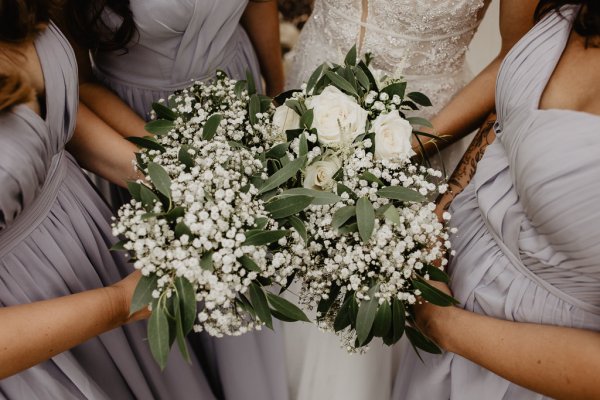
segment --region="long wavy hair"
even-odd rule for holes
[[[581,6],[580,11],[574,22],[574,28],[575,32],[584,37],[588,45],[596,46],[600,45],[600,0],[540,0],[535,13],[535,17],[538,21],[551,12],[558,12],[562,6],[571,4]]]
[[[124,49],[133,39],[136,33],[136,28],[129,0],[63,0],[62,7],[66,26],[75,41],[81,46],[92,51],[102,50],[107,51]],[[108,9],[120,18],[121,22],[117,28],[107,23],[104,12]]]
[[[133,16],[129,4],[129,0],[0,0],[0,112],[15,105],[33,100],[35,94],[30,79],[19,65],[23,60],[23,55],[19,49],[19,44],[32,40],[49,22],[52,16],[56,16],[63,21],[71,36],[82,46],[93,51],[124,49],[133,38],[136,32]],[[109,27],[102,17],[106,9],[119,16],[122,22],[117,29]]]

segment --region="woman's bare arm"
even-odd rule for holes
[[[538,0],[501,0],[500,7],[500,30],[502,38],[502,46],[501,50],[495,59],[461,91],[450,102],[432,121],[436,132],[446,139],[437,141],[438,148],[443,148],[467,135],[483,123],[485,119],[495,108],[495,88],[496,78],[502,61],[507,53],[521,37],[531,29],[534,23],[534,13]],[[427,151],[431,154],[435,154],[436,148],[431,142],[427,147]]]
[[[259,60],[261,71],[266,84],[266,95],[274,96],[282,92],[284,85],[284,80],[282,58],[279,31],[279,19],[277,5],[277,1],[273,0],[249,1],[241,22],[253,45]]]
[[[48,300],[21,305],[0,308],[0,380],[44,361],[93,337],[132,321],[148,317],[148,310],[141,311],[132,316],[129,315],[130,300],[141,275],[137,272],[112,286]]]
[[[135,145],[124,138],[101,119],[84,104],[80,102],[74,135],[67,145],[67,149],[72,153],[82,167],[120,186],[125,187],[127,182],[141,177],[134,167],[135,153],[139,150]]]
[[[419,324],[426,333],[446,350],[457,354],[516,384],[553,398],[571,400],[600,399],[600,386],[598,382],[600,367],[600,333],[579,329],[507,321],[481,315],[454,307],[443,308],[428,304],[418,307]]]

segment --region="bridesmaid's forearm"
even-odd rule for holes
[[[266,84],[267,95],[273,96],[278,94],[283,91],[284,83],[284,79],[281,48],[279,32],[279,17],[276,0],[263,0],[261,1],[250,1],[243,15],[241,22],[247,33],[253,45],[259,60],[261,71]]]
[[[149,134],[144,127],[146,122],[113,92],[107,88],[98,83],[92,82],[80,83],[80,100],[91,110],[109,126],[124,137],[128,137],[135,136],[139,137],[148,136]]]
[[[506,379],[519,385],[553,398],[574,400],[579,399],[600,399],[600,387],[598,383],[600,367],[600,333],[578,329],[506,321],[484,316],[457,308],[444,309],[438,308],[430,317],[431,325],[428,330],[431,335],[445,350],[455,353],[480,365]]]
[[[54,299],[22,305],[0,308],[0,380],[44,361],[93,337],[117,327],[127,322],[128,316],[127,302],[121,290],[115,287],[107,287]]]
[[[120,186],[125,187],[127,182],[141,178],[141,174],[134,168],[135,153],[139,150],[134,144],[126,140],[88,108],[84,104],[80,103],[74,135],[66,147],[75,157],[82,167]]]

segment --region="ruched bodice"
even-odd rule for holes
[[[65,145],[73,131],[77,106],[77,95],[78,91],[76,81],[69,80],[66,85],[62,85],[65,76],[72,75],[76,69],[75,57],[70,47],[63,47],[59,50],[65,55],[64,62],[56,65],[50,56],[52,51],[48,43],[52,36],[59,34],[58,29],[51,23],[47,30],[52,34],[42,35],[36,40],[35,45],[43,72],[48,82],[47,92],[52,93],[52,99],[46,102],[46,111],[45,120],[25,105],[16,106],[11,112],[0,114],[0,125],[3,131],[0,137],[0,148],[2,152],[0,159],[0,180],[2,189],[0,193],[0,232],[13,222],[23,211],[31,206],[46,182],[52,178],[52,173],[56,168]]]
[[[538,23],[508,54],[498,75],[496,104],[498,113],[495,142],[488,147],[471,182],[452,203],[453,224],[458,230],[452,241],[457,255],[451,261],[452,290],[465,309],[505,320],[554,325],[600,331],[600,204],[597,199],[600,195],[600,116],[571,110],[539,109],[540,100],[570,37],[572,21],[578,10],[577,6],[564,6],[559,14],[551,14]],[[394,399],[540,400],[546,397],[513,384],[454,354],[440,356],[427,355],[423,365],[413,355],[403,361],[403,366],[411,365],[398,373]]]
[[[146,117],[152,103],[162,97],[166,97],[174,91],[190,85],[192,80],[204,80],[213,77],[217,69],[222,69],[239,79],[243,77],[247,68],[255,74],[256,79],[260,79],[254,55],[248,37],[239,22],[249,0],[177,0],[171,3],[159,0],[131,0],[131,6],[137,31],[137,35],[125,51],[98,52],[94,54],[94,65],[98,76],[142,116]],[[115,15],[107,13],[105,17],[113,26],[121,21]]]
[[[73,134],[78,103],[77,68],[73,51],[60,31],[52,24],[36,37],[35,44],[44,75],[46,100],[45,120],[23,104],[0,114],[0,307],[17,305],[64,296],[113,284],[132,271],[122,254],[111,253],[109,249],[117,240],[112,235],[109,223],[111,212],[86,178],[72,156],[65,151],[65,145]],[[200,398],[210,400],[214,397],[197,359],[191,367],[176,353],[163,374],[153,359],[146,340],[146,324],[141,322],[110,331],[11,377],[0,380],[0,399],[15,400],[35,400],[58,399],[64,400],[155,399],[185,399],[193,392]]]

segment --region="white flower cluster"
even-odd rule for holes
[[[113,235],[124,238],[123,247],[133,255],[135,268],[141,271],[144,276],[158,277],[158,283],[152,295],[154,299],[173,296],[176,278],[184,277],[192,284],[200,306],[194,330],[204,331],[213,336],[239,335],[253,329],[260,329],[263,323],[248,305],[248,288],[258,280],[284,285],[300,263],[297,256],[286,250],[286,242],[301,241],[296,232],[289,239],[281,237],[276,253],[270,252],[267,245],[245,245],[251,230],[270,231],[279,230],[277,222],[268,218],[264,202],[258,195],[258,190],[253,184],[253,179],[267,179],[266,170],[256,156],[260,152],[271,129],[269,112],[258,116],[260,123],[250,124],[247,110],[249,97],[246,91],[239,92],[234,81],[219,73],[215,82],[208,84],[199,82],[169,99],[170,110],[178,115],[171,130],[153,140],[164,149],[145,149],[138,156],[138,168],[150,179],[136,183],[156,201],[149,207],[143,194],[121,208],[113,224]],[[148,167],[150,163],[157,165],[168,175],[170,196],[163,196]],[[216,112],[223,117],[212,138],[203,137],[205,125]]]
[[[353,192],[352,198],[347,192],[341,194],[343,201],[332,205],[313,205],[307,213],[306,227],[313,240],[308,248],[311,254],[311,264],[304,266],[301,272],[303,283],[301,301],[305,304],[314,306],[322,300],[327,299],[333,284],[355,294],[357,301],[369,300],[369,290],[377,284],[375,295],[381,305],[385,300],[390,304],[394,297],[406,304],[414,304],[420,293],[411,286],[411,279],[421,276],[428,281],[429,276],[425,267],[441,260],[443,266],[447,265],[446,252],[450,248],[449,233],[434,212],[436,204],[429,202],[408,204],[389,216],[386,212],[392,207],[391,201],[378,195],[379,185],[363,178],[365,171],[393,186],[400,186],[413,189],[426,197],[446,190],[446,184],[436,185],[430,181],[440,177],[440,172],[426,167],[375,160],[372,153],[359,148],[344,164],[345,175],[340,182]],[[334,213],[344,207],[357,205],[355,198],[368,198],[376,211],[374,232],[367,244],[363,242],[355,225],[347,229],[337,229],[332,226]],[[342,294],[326,315],[320,317],[320,326],[327,330],[333,330],[333,323],[341,304]],[[345,347],[352,351],[355,346],[354,335],[342,332],[341,336]]]
[[[351,294],[359,305],[375,298],[380,306],[400,302],[404,307],[415,303],[421,294],[417,286],[430,279],[429,270],[440,262],[442,269],[447,263],[446,255],[450,248],[449,231],[435,213],[435,204],[429,200],[447,190],[440,171],[415,164],[410,160],[415,154],[412,147],[413,128],[404,115],[404,111],[418,109],[418,105],[408,98],[402,98],[407,83],[397,80],[385,80],[362,91],[356,77],[347,79],[350,67],[346,66],[335,78],[330,71],[328,83],[318,91],[308,90],[306,84],[285,104],[278,108],[275,115],[280,117],[276,126],[281,131],[302,129],[304,134],[291,140],[288,153],[290,160],[306,156],[302,185],[306,189],[335,192],[342,200],[332,204],[312,204],[302,214],[310,241],[307,247],[310,256],[298,274],[302,281],[300,303],[312,308],[323,302],[332,304],[323,315],[318,315],[319,325],[326,330],[337,331],[345,347],[351,352],[362,346],[352,325],[343,329],[335,329],[335,318],[344,314],[343,303]],[[418,93],[410,94],[423,104],[430,100]],[[336,299],[329,299],[330,293],[335,293]]]
[[[209,118],[216,113],[222,116],[217,133],[231,141],[239,142],[257,152],[261,152],[273,142],[273,126],[272,119],[275,109],[268,98],[262,96],[262,100],[269,104],[268,111],[256,114],[257,121],[253,124],[249,116],[248,107],[251,97],[246,89],[242,89],[239,84],[244,82],[231,79],[223,72],[219,71],[216,75],[216,79],[210,82],[199,81],[169,97],[168,101],[161,101],[170,108],[178,113],[180,117],[175,121],[176,129],[169,133],[173,143],[185,144],[194,137]],[[260,102],[261,96],[255,95]]]

